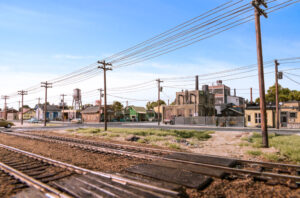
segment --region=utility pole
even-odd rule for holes
[[[46,80],[46,82],[42,82],[41,85],[41,87],[45,87],[45,97],[44,112],[44,126],[46,126],[47,119],[46,117],[47,113],[46,115],[47,111],[47,90],[48,88],[52,88],[52,83],[48,83]]]
[[[278,68],[279,64],[277,60],[274,61],[275,65],[275,81],[276,97],[276,129],[279,129],[280,125],[280,121],[279,118],[280,120],[279,111],[279,95],[278,91],[279,93],[278,86]]]
[[[21,90],[22,91],[18,91],[18,95],[21,95],[22,96],[21,103],[21,125],[23,125],[23,112],[24,114],[23,110],[24,100],[24,95],[27,95],[29,93],[27,91]]]
[[[199,90],[199,78],[197,74],[195,77],[195,90]]]
[[[4,99],[4,119],[7,120],[7,99],[9,99],[9,96],[5,95],[1,97],[3,98],[1,99]]]
[[[158,105],[158,127],[160,124],[160,92],[162,91],[162,87],[161,87],[160,83],[164,82],[159,79],[155,80],[158,82],[158,103],[157,101]]]
[[[103,90],[101,87],[100,89],[98,89],[100,93],[99,104],[99,124],[101,121],[101,105],[102,107],[101,103],[102,105]]]
[[[252,105],[253,101],[253,97],[252,90],[252,86],[250,89],[250,102]]]
[[[262,45],[261,34],[260,16],[263,15],[267,18],[267,16],[265,12],[259,7],[262,5],[267,8],[267,6],[264,0],[253,0],[252,3],[255,9],[255,18],[256,38],[257,50],[258,70],[259,85],[260,99],[260,105],[261,119],[261,123],[262,141],[263,147],[267,148],[269,147],[268,136],[267,124],[266,113],[265,92],[264,74],[263,61]]]
[[[68,95],[62,94],[61,94],[63,106],[63,111],[62,116],[63,122],[65,121],[64,114],[64,110],[65,106],[64,103],[65,105],[64,101],[64,97]]]
[[[37,107],[38,112],[38,116],[37,120],[39,121],[40,116],[39,105],[40,107],[40,102],[41,98],[39,98],[41,97],[37,98],[38,102],[38,109]]]
[[[22,107],[20,105],[21,101],[19,99],[18,104],[18,108],[19,106],[18,111],[20,111],[20,107]]]
[[[105,124],[104,128],[106,132],[107,130],[107,98],[106,81],[106,71],[108,70],[112,70],[111,66],[113,65],[110,63],[106,63],[106,61],[98,61],[98,64],[101,64],[101,66],[98,66],[98,68],[103,70],[104,76],[104,120]],[[109,66],[111,67],[106,67]]]

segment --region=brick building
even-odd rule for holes
[[[215,103],[214,94],[209,93],[207,84],[206,86],[205,84],[202,91],[198,90],[189,91],[187,90],[181,92],[177,92],[176,94],[175,105],[163,106],[162,110],[163,114],[163,119],[169,119],[173,117],[183,117],[204,116],[211,116],[215,115]]]
[[[234,93],[235,94],[231,95],[231,91],[230,87],[227,86],[222,83],[222,80],[218,80],[216,84],[216,85],[209,86],[209,92],[215,95],[215,106],[217,113],[217,115],[221,115],[223,110],[229,107],[228,106],[228,105],[238,107],[243,109],[244,107],[245,102],[244,98],[236,96],[236,89],[234,89]]]

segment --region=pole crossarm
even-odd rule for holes
[[[254,6],[259,13],[259,14],[265,16],[263,17],[268,18],[267,13],[266,14],[265,10],[261,9],[260,6],[262,5],[266,8],[268,8],[267,3],[263,0],[253,0],[251,4],[253,5],[251,6]]]

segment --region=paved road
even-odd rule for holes
[[[207,126],[185,125],[166,125],[162,124],[159,126],[155,123],[133,123],[115,122],[111,122],[113,123],[108,123],[108,127],[115,128],[145,128],[166,129],[183,129],[204,130],[225,131],[233,131],[256,132],[260,132],[260,128],[232,127],[217,127]],[[104,124],[102,123],[77,124],[67,123],[57,122],[53,122],[51,126],[43,127],[39,126],[31,127],[14,127],[13,130],[35,130],[33,131],[40,130],[63,129],[72,129],[82,127],[104,127]],[[275,132],[281,134],[291,134],[300,133],[300,129],[282,129],[278,130],[271,128],[268,130],[271,132]],[[54,124],[58,124],[56,126],[52,125]]]

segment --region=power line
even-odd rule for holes
[[[297,84],[300,85],[300,82],[297,81],[289,77],[288,75],[284,74],[283,74],[285,77]]]

